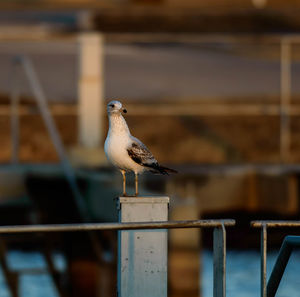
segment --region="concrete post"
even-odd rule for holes
[[[167,297],[167,230],[139,230],[135,231],[119,231],[118,266],[118,297]],[[168,213],[169,197],[119,197],[119,222],[139,222],[168,221]]]
[[[80,33],[79,40],[79,85],[78,89],[79,95],[79,141],[82,146],[89,149],[98,148],[101,143],[103,131],[102,117],[104,105],[103,92],[103,38],[101,34],[89,32]]]

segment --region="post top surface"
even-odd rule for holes
[[[169,197],[165,196],[150,196],[142,197],[144,196],[141,196],[137,197],[119,197],[119,203],[134,203],[138,204],[153,203],[169,203]]]

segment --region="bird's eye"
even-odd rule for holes
[[[114,108],[114,104],[110,104],[111,107]]]

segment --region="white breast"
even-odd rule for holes
[[[106,155],[109,161],[115,166],[120,169],[127,170],[131,170],[135,172],[135,173],[139,173],[143,171],[144,167],[139,165],[130,158],[127,150],[130,146],[132,142],[130,133],[129,129],[125,120],[121,114],[109,114],[109,131],[105,143],[104,147]]]
[[[115,166],[120,169],[127,170],[131,170],[138,173],[142,172],[144,169],[144,167],[139,165],[130,158],[128,154],[127,148],[130,146],[131,142],[130,137],[126,135],[112,135],[109,133],[106,139],[104,149],[105,149],[105,153],[109,161]]]

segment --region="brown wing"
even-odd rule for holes
[[[134,161],[139,164],[143,166],[147,166],[148,167],[152,165],[153,164],[157,164],[157,161],[147,147],[141,142],[138,139],[134,138],[134,140],[131,145],[127,150],[129,155],[132,159]]]
[[[165,174],[163,175],[168,175],[168,173],[177,173],[177,171],[166,167],[160,166],[157,161],[149,150],[142,142],[137,139],[133,137],[132,136],[133,141],[131,145],[127,150],[128,154],[131,158],[134,161],[140,165],[148,168],[151,172],[156,173]]]

